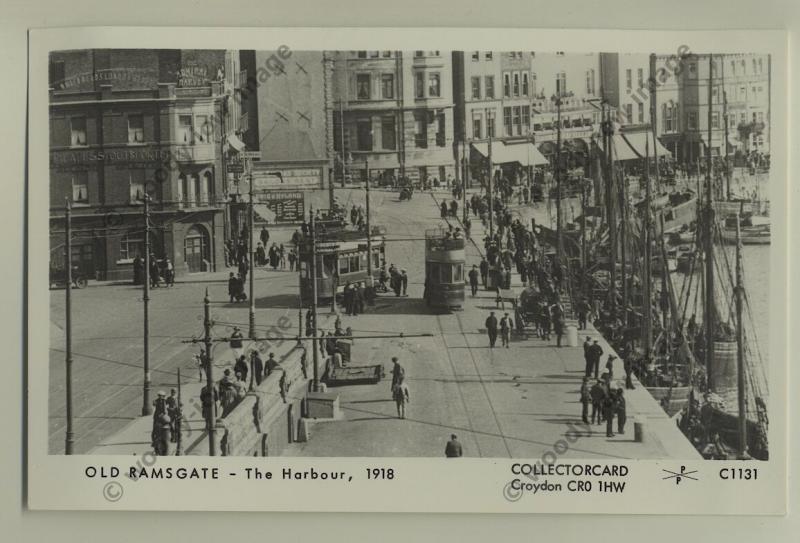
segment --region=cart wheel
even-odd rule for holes
[[[89,281],[85,278],[80,278],[75,281],[76,288],[80,288],[79,289],[87,287]]]

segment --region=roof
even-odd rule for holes
[[[500,141],[492,142],[492,161],[496,164],[511,163],[516,162],[522,165],[546,165],[550,163],[539,150],[531,142],[514,143],[510,144]],[[472,143],[472,147],[484,157],[488,157],[488,143],[484,142]]]

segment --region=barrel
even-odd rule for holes
[[[634,421],[634,442],[641,443],[645,441],[644,432],[644,426],[645,426],[643,421]]]
[[[715,392],[723,393],[728,390],[737,388],[737,343],[733,341],[714,341],[714,355],[712,359],[712,366],[708,369],[710,374],[712,387]]]
[[[578,347],[578,333],[576,325],[568,325],[566,328],[566,333],[567,345],[570,347]]]

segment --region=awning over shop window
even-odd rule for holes
[[[652,134],[645,132],[637,132],[635,133],[625,133],[621,135],[640,158],[644,158],[648,153],[651,158],[654,156],[654,144]],[[655,149],[659,157],[667,156],[668,157],[672,157],[672,153],[662,145],[656,137],[655,142]],[[649,154],[646,148],[646,144],[649,140]]]
[[[517,162],[522,165],[546,165],[550,163],[544,156],[532,143],[528,142],[512,144],[509,144],[499,141],[492,143],[492,160],[494,164],[500,164]],[[472,143],[472,147],[483,156],[488,158],[488,142]]]
[[[228,144],[230,148],[237,152],[242,152],[245,148],[245,144],[233,133],[229,133],[226,138]]]
[[[614,160],[635,160],[640,158],[634,151],[624,138],[619,134],[614,134],[612,137],[612,148],[614,152]],[[603,138],[598,138],[596,141],[599,148],[604,151],[603,142]]]

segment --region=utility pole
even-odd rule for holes
[[[182,404],[181,397],[182,399],[181,380],[181,372],[180,367],[177,370],[177,420],[173,422],[176,432],[176,449],[175,456],[182,456],[182,430],[181,426],[182,422]]]
[[[556,148],[555,171],[556,189],[557,193],[556,202],[556,221],[557,243],[557,262],[562,266],[563,258],[562,227],[561,204],[561,164],[561,96],[556,96],[557,118],[557,137]]]
[[[144,266],[143,303],[143,364],[144,374],[143,393],[142,416],[149,416],[152,412],[151,405],[149,400],[151,384],[149,364],[149,299],[150,277],[150,219],[149,196],[146,192],[143,197],[144,205],[145,236],[144,243]]]
[[[489,233],[490,243],[494,241],[494,228],[493,224],[494,220],[493,191],[493,176],[492,153],[492,137],[490,136],[488,140],[488,186],[489,228]]]
[[[609,291],[611,299],[612,313],[616,317],[616,309],[617,303],[616,292],[616,272],[617,252],[618,248],[617,243],[617,229],[616,216],[614,202],[615,194],[613,149],[613,125],[611,119],[611,114],[609,110],[604,121],[604,136],[606,140],[607,180],[606,192],[607,214],[607,223],[609,228],[610,248],[610,287]]]
[[[581,214],[582,218],[580,227],[581,229],[581,262],[580,285],[581,296],[586,296],[586,265],[587,261],[586,256],[586,178],[581,183]]]
[[[251,340],[256,337],[255,326],[255,311],[254,288],[254,278],[255,264],[253,243],[254,233],[254,210],[253,201],[254,193],[252,167],[252,160],[246,158],[249,181],[249,200],[248,223],[248,249],[249,293],[249,325],[248,336]]]
[[[371,299],[373,285],[372,252],[371,232],[370,213],[370,172],[368,159],[365,159],[366,177],[365,187],[366,195],[366,218],[367,240],[367,251],[368,255],[367,262],[367,270],[368,276],[367,280],[368,298]]]
[[[462,169],[461,184],[462,190],[462,224],[466,223],[468,216],[466,205],[467,199],[466,193],[467,187],[468,163],[466,154],[467,152],[467,145],[465,139],[462,143]]]
[[[311,312],[313,325],[312,330],[313,370],[313,379],[312,390],[315,392],[319,391],[319,373],[318,375],[319,358],[317,340],[317,330],[318,326],[317,315],[317,259],[316,236],[316,227],[313,209],[313,206],[310,206],[311,255],[311,273],[312,289]]]
[[[216,401],[214,397],[213,362],[213,358],[212,354],[213,344],[211,334],[211,328],[210,301],[208,292],[208,288],[206,288],[204,300],[204,338],[206,358],[205,363],[205,368],[207,384],[206,383],[207,392],[210,404],[206,421],[207,430],[209,441],[209,456],[216,456],[215,428],[216,414]]]
[[[347,152],[345,144],[345,137],[344,114],[343,103],[340,99],[339,104],[340,126],[341,143],[342,163],[342,172],[341,187],[344,188],[347,175]],[[346,66],[346,60],[345,63]]]
[[[66,388],[66,420],[65,455],[73,455],[74,438],[73,429],[72,394],[72,367],[73,363],[72,352],[71,300],[72,282],[72,271],[71,254],[72,250],[71,235],[71,204],[67,198],[65,211],[66,229],[65,268],[66,277],[65,314],[65,352]]]
[[[706,364],[708,389],[714,391],[714,371],[712,367],[714,363],[715,308],[714,295],[714,256],[713,239],[714,217],[712,179],[712,171],[713,165],[711,147],[712,139],[711,118],[713,54],[709,54],[709,70],[707,98],[708,102],[707,131],[708,139],[706,149],[706,209],[704,225],[705,243],[705,274],[704,329],[706,345]]]
[[[722,84],[721,82],[723,105],[723,113],[725,145],[725,165],[726,187],[726,200],[731,201],[731,177],[732,169],[729,162],[729,154],[728,150],[729,144],[729,120],[727,104],[727,93],[725,88],[724,73],[724,61],[721,62],[722,70]]]

